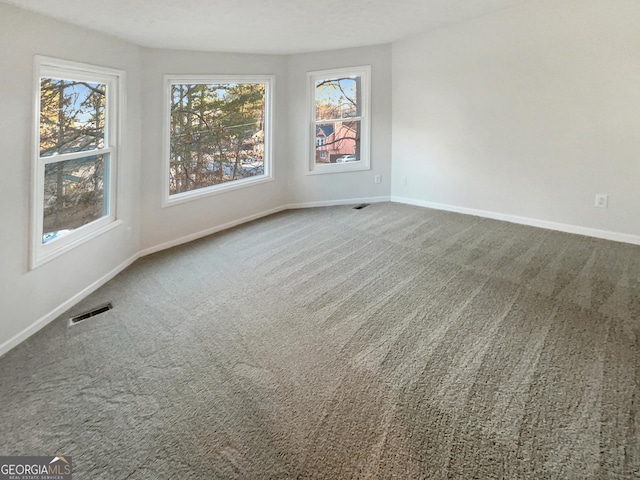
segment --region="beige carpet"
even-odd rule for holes
[[[76,479],[482,479],[640,479],[640,247],[386,202],[355,211],[348,206],[285,212],[140,260],[70,312],[0,359],[0,454],[71,455]],[[65,318],[108,300],[114,309],[69,328]]]

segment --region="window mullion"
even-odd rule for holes
[[[317,124],[335,123],[344,122],[357,121],[361,121],[363,117],[361,116],[355,116],[353,117],[348,117],[337,119],[327,119],[315,120],[314,122]]]
[[[40,161],[44,165],[83,158],[94,156],[105,155],[109,154],[113,152],[113,147],[106,148],[76,152],[60,154],[44,157],[39,157]]]

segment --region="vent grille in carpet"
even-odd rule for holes
[[[74,325],[82,321],[100,314],[112,309],[113,308],[111,303],[106,303],[106,304],[99,306],[94,309],[73,317],[70,320],[70,325]]]

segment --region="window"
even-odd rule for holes
[[[312,72],[308,73],[310,94],[310,150],[309,173],[330,173],[359,170],[366,170],[370,168],[369,136],[370,126],[369,106],[370,102],[370,66]]]
[[[233,77],[209,76],[182,76],[166,75],[165,80],[166,95],[165,104],[165,152],[166,164],[164,206],[178,203],[198,197],[271,180],[271,98],[274,81],[272,76]]]
[[[35,267],[116,225],[115,175],[118,153],[119,112],[120,86],[123,82],[124,72],[43,57],[36,57],[37,92],[34,135],[35,139],[34,186],[32,216],[33,228],[31,267]]]

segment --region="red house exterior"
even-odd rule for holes
[[[344,155],[352,155],[356,153],[356,131],[342,123],[337,123],[333,125],[328,125],[318,126],[316,130],[316,163],[334,163],[336,159]]]

